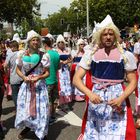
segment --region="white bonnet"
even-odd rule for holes
[[[16,33],[13,35],[13,39],[11,40],[16,41],[19,43],[21,42],[21,40],[18,33]]]
[[[36,37],[40,39],[41,41],[41,36],[33,30],[32,30],[28,32],[27,35],[27,42],[29,42],[32,38]]]
[[[99,43],[100,42],[99,39],[100,41],[100,36],[103,30],[107,28],[112,29],[114,32],[117,39],[118,40],[120,36],[120,34],[119,30],[116,26],[112,20],[111,16],[109,15],[107,15],[104,20],[100,23],[96,23],[94,28],[93,35],[93,40],[96,39],[96,42]]]
[[[45,36],[51,39],[53,42],[55,40],[53,36],[51,36],[53,35],[49,33]]]
[[[81,44],[85,44],[85,41],[84,40],[80,38],[79,40],[78,38],[77,45],[78,46]]]
[[[56,43],[59,44],[57,43],[61,41],[64,42],[65,45],[66,43],[64,37],[60,34],[57,38]]]

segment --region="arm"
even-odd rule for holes
[[[138,64],[138,57],[139,55],[135,53],[134,52],[134,56],[136,57],[136,61]]]
[[[29,76],[25,76],[21,71],[21,70],[17,65],[16,71],[19,76],[25,81],[23,82],[27,82],[25,83],[32,81],[30,82],[35,82],[39,80],[47,78],[49,75],[49,68],[45,68],[44,70],[45,72],[43,74],[35,76],[36,77],[30,77],[30,74]]]
[[[20,77],[25,81],[23,82],[29,82],[30,81],[28,77],[23,74],[20,67],[17,65],[16,70],[16,72],[19,76]]]
[[[92,93],[92,91],[85,86],[82,80],[85,74],[86,74],[86,70],[81,67],[79,67],[79,68],[76,72],[73,79],[73,84],[82,92],[87,95],[92,103],[97,104],[101,103],[102,102],[100,97],[97,95],[95,94],[97,93]]]
[[[32,82],[35,82],[39,80],[44,79],[48,77],[50,73],[49,72],[49,68],[45,68],[43,74],[36,76],[31,79]]]

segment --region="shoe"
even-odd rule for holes
[[[3,129],[1,124],[0,126],[0,140],[4,138],[4,134]]]
[[[26,134],[30,131],[30,128],[28,127],[24,127],[26,128],[22,130],[18,136],[18,139],[23,140],[24,139]]]
[[[47,139],[46,135],[43,139],[43,140],[47,140]]]
[[[7,101],[8,101],[12,100],[12,96],[11,95],[7,95]]]
[[[55,123],[56,119],[55,117],[50,117],[49,121],[49,125],[51,125]]]

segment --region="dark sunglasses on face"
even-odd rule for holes
[[[58,43],[65,43],[63,41],[59,41]]]
[[[84,44],[79,44],[82,45],[86,45]]]

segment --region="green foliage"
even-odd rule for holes
[[[95,0],[89,0],[89,15],[90,27],[93,28],[94,28],[94,21],[99,22],[100,22],[104,19],[107,14],[110,14],[115,24],[121,29],[127,27],[125,26],[129,26],[133,27],[134,23],[140,23],[140,0]],[[45,21],[46,26],[48,27],[50,32],[54,34],[63,33],[61,32],[67,31],[67,27],[69,23],[69,29],[72,33],[76,33],[77,27],[78,25],[81,30],[81,32],[86,29],[86,0],[74,0],[71,4],[70,8],[69,9],[61,10],[57,13],[50,15]],[[60,20],[63,19],[65,24],[63,26],[60,24]]]
[[[42,20],[41,21],[39,12],[38,12],[40,8],[40,4],[35,0],[1,0],[0,3],[0,17],[2,21],[7,21],[11,23],[17,23],[15,24],[21,28],[22,28],[22,33],[25,35],[28,30],[33,29],[40,33],[41,27],[46,27],[48,28],[50,33],[55,34],[61,34],[66,31],[70,31],[72,33],[77,33],[77,27],[79,30],[79,32],[83,34],[86,30],[87,23],[86,22],[87,15],[86,2],[87,0],[75,0],[71,3],[70,7],[68,8],[63,7],[60,11],[51,15],[48,15],[48,19]],[[127,26],[131,26],[132,28],[135,23],[139,24],[140,22],[140,0],[89,0],[89,21],[91,29],[91,31],[94,27],[94,21],[99,22],[100,22],[104,19],[107,14],[110,14],[115,24],[121,29],[126,27]]]
[[[29,23],[30,25],[33,23],[31,22],[34,16],[35,15],[39,15],[38,10],[39,12],[40,4],[36,2],[38,1],[36,0],[11,0],[13,1],[9,0],[1,0],[0,3],[0,16],[2,21],[6,21],[10,23],[15,23],[16,25],[20,25],[23,20],[26,19]]]

